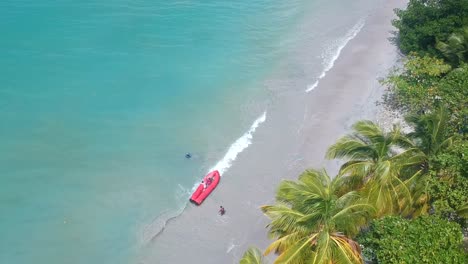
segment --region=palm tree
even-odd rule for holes
[[[341,138],[327,150],[326,157],[330,159],[339,158],[348,160],[340,167],[340,173],[348,184],[350,190],[361,190],[367,198],[369,203],[373,204],[377,211],[378,216],[399,213],[410,213],[413,202],[412,191],[416,181],[424,175],[419,166],[425,162],[426,157],[413,142],[411,138],[406,137],[398,126],[394,126],[391,131],[385,132],[376,124],[370,121],[359,121],[353,125],[353,132]]]
[[[361,226],[365,225],[374,211],[373,207],[365,202],[361,201],[359,194],[355,192],[341,193],[342,178],[338,176],[331,180],[325,171],[307,170],[299,178],[297,182],[286,180],[282,181],[277,191],[276,204],[264,206],[260,209],[271,219],[269,234],[277,240],[270,244],[265,251],[265,255],[275,252],[280,254],[274,263],[312,263],[316,264],[327,263],[363,263],[359,245],[351,238],[359,232]]]
[[[447,136],[450,134],[449,127],[449,113],[444,107],[440,107],[434,111],[434,112],[422,115],[412,115],[407,117],[406,120],[408,123],[412,124],[414,128],[414,132],[408,134],[409,137],[413,138],[419,148],[428,156],[433,156],[437,154],[442,150],[451,146],[453,137]]]
[[[239,264],[260,264],[264,263],[263,261],[263,257],[262,253],[258,248],[254,247],[249,247],[249,248],[244,254]]]
[[[429,170],[429,162],[430,158],[435,156],[445,149],[450,147],[453,143],[453,136],[450,136],[449,113],[445,108],[439,107],[432,112],[421,115],[411,115],[406,118],[406,121],[413,126],[414,131],[408,134],[408,137],[412,138],[416,145],[427,157],[427,161],[421,164],[423,173]],[[415,215],[427,212],[429,208],[428,203],[430,197],[427,190],[428,182],[422,179],[413,182],[411,186],[414,200],[413,205],[414,210],[413,215]]]
[[[436,48],[454,65],[456,66],[468,60],[468,27],[464,27],[461,33],[452,33],[449,37],[446,42],[438,41],[436,43]]]

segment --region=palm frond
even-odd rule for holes
[[[313,235],[309,237],[306,237],[298,241],[288,249],[279,255],[277,259],[276,259],[274,263],[277,264],[303,263],[306,263],[308,254],[310,256],[311,243],[315,238],[318,235],[316,234]]]
[[[343,184],[349,176],[339,175],[332,180],[325,170],[307,170],[300,176],[298,181],[283,181],[277,191],[277,201],[275,205],[269,205],[261,207],[262,211],[272,220],[268,226],[270,237],[277,239],[268,246],[264,253],[265,255],[274,252],[280,254],[275,263],[288,263],[292,264],[315,263],[330,263],[345,257],[353,259],[351,251],[345,254],[339,253],[340,249],[330,237],[333,234],[348,234],[353,235],[357,233],[360,227],[366,223],[375,211],[372,206],[365,202],[358,192],[343,192]]]
[[[271,228],[270,229],[269,233],[271,237],[275,237],[290,233],[297,232],[305,228],[298,224],[298,220],[305,216],[303,214],[291,208],[284,204],[278,203],[276,205],[272,205],[262,206],[261,209],[264,213],[267,216],[271,219],[271,223],[267,227]]]
[[[264,263],[263,260],[263,256],[261,252],[258,248],[254,247],[249,247],[247,251],[244,254],[239,263],[240,264],[260,264]]]
[[[369,144],[353,136],[345,136],[337,140],[335,144],[331,145],[327,151],[326,156],[327,159],[343,158],[357,160],[361,160],[374,159],[377,155],[374,149],[369,146]]]
[[[335,263],[364,263],[358,243],[344,236],[336,235],[335,235],[331,237],[335,244],[337,249],[336,259]]]
[[[340,170],[340,174],[346,175],[354,177],[358,177],[362,179],[362,181],[365,181],[366,177],[370,175],[374,169],[375,165],[375,162],[371,160],[355,160],[344,163],[341,167]]]
[[[318,235],[316,241],[314,241],[316,246],[315,254],[312,263],[327,263],[331,262],[332,258],[331,249],[331,244],[332,242],[330,238],[330,234],[327,232],[321,231]]]
[[[451,133],[449,133],[449,123],[450,117],[448,112],[444,107],[440,107],[433,112],[422,115],[411,115],[407,117],[407,122],[411,124],[414,128],[416,130],[408,135],[419,143],[418,147],[428,155],[435,155],[441,150],[451,146],[452,138],[447,136]]]
[[[270,244],[265,250],[263,254],[266,255],[270,254],[272,252],[276,252],[280,253],[283,252],[289,248],[300,239],[308,235],[306,234],[302,234],[299,232],[293,232],[295,233],[288,234],[284,236],[279,238]]]

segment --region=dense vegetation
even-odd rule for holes
[[[462,236],[459,225],[455,223],[433,216],[428,216],[420,217],[414,220],[409,220],[393,216],[386,217],[373,221],[368,231],[363,233],[358,239],[364,246],[363,255],[368,261],[384,263],[444,263],[448,264],[453,263],[464,263],[464,256],[463,249],[460,247]]]
[[[405,53],[415,52],[421,55],[441,56],[442,52],[435,46],[439,42],[450,43],[449,39],[452,34],[460,35],[463,31],[463,27],[468,25],[468,0],[410,0],[408,5],[405,10],[396,9],[397,19],[393,21],[393,25],[398,29],[399,37],[399,45],[401,50]]]
[[[277,253],[276,263],[379,263],[468,263],[467,253],[462,244],[463,232],[467,228],[468,204],[468,0],[410,0],[406,10],[396,10],[397,18],[393,23],[399,31],[399,47],[407,56],[402,69],[393,71],[384,82],[388,88],[385,105],[399,111],[412,128],[411,132],[405,133],[398,125],[387,131],[371,121],[360,121],[355,124],[351,133],[339,139],[327,151],[326,158],[346,160],[336,177],[329,177],[325,171],[309,170],[300,175],[298,181],[282,181],[277,192],[275,205],[262,206],[262,211],[272,220],[268,226],[270,236],[276,240],[265,250],[264,254]],[[243,258],[244,264],[261,262],[257,249],[250,249]],[[249,255],[254,260],[248,261]]]

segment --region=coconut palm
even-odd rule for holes
[[[348,160],[340,167],[340,173],[348,184],[350,190],[362,190],[369,202],[376,206],[378,215],[402,213],[411,209],[413,201],[411,188],[416,187],[415,183],[422,175],[420,165],[425,163],[426,157],[414,143],[411,138],[406,137],[398,126],[394,126],[392,130],[388,132],[383,131],[378,125],[370,121],[359,121],[353,125],[353,132],[341,138],[327,150],[326,157],[330,159],[337,158]]]
[[[330,146],[326,154],[326,158],[333,159],[337,158],[349,160],[340,167],[341,174],[347,174],[355,176],[367,177],[374,171],[379,163],[385,161],[393,162],[398,161],[400,165],[406,166],[410,166],[418,164],[424,160],[424,156],[419,155],[414,157],[414,153],[422,154],[412,140],[404,134],[399,126],[394,126],[392,130],[388,132],[383,131],[379,126],[371,121],[363,120],[355,123],[352,128],[353,132],[341,138],[334,144]],[[410,156],[414,158],[407,160]]]
[[[434,111],[434,112],[422,115],[412,115],[406,118],[406,121],[414,126],[414,132],[409,133],[409,137],[413,138],[417,145],[426,155],[430,156],[437,155],[442,150],[451,146],[453,137],[449,137],[450,133],[449,128],[449,113],[444,107],[440,107]]]
[[[277,240],[269,245],[264,254],[275,252],[280,254],[274,263],[312,263],[316,264],[327,263],[363,263],[359,245],[351,238],[359,232],[361,226],[365,224],[374,212],[374,208],[365,202],[361,201],[358,192],[341,193],[342,177],[338,176],[332,180],[325,171],[307,170],[299,178],[297,182],[288,180],[282,181],[277,191],[276,204],[264,206],[260,209],[271,219],[269,234]]]
[[[263,261],[263,257],[262,253],[258,248],[254,247],[249,247],[249,248],[244,254],[241,260],[240,259],[240,264],[260,264],[264,263]]]
[[[390,161],[385,161],[377,165],[372,177],[367,178],[364,186],[360,190],[370,204],[377,208],[377,216],[382,216],[390,214],[393,215],[399,214],[405,216],[410,216],[414,217],[418,215],[426,213],[428,209],[428,196],[426,188],[427,182],[423,179],[427,176],[422,169],[414,173],[411,171],[412,176],[403,180],[400,175],[405,171]]]

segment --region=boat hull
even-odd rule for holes
[[[216,170],[207,174],[203,179],[204,182],[207,183],[208,178],[212,177],[213,181],[205,188],[204,188],[203,184],[200,184],[192,195],[190,199],[190,201],[198,205],[200,205],[209,195],[216,187],[218,184],[220,180],[220,176],[219,172]]]

